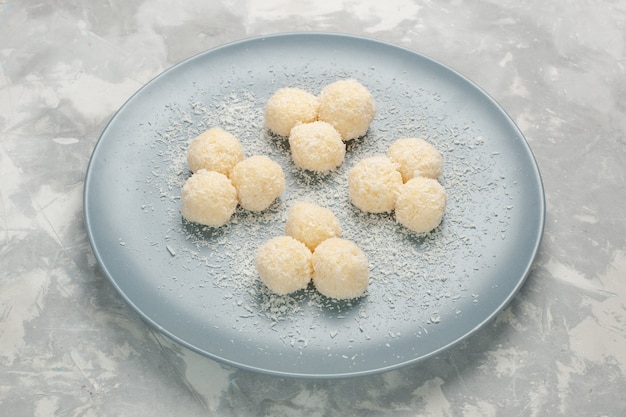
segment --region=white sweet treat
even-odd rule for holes
[[[399,164],[399,170],[405,182],[414,177],[419,176],[436,179],[442,174],[443,164],[442,156],[434,146],[421,138],[404,138],[396,141],[389,146],[387,155],[393,161]]]
[[[228,176],[235,165],[243,159],[244,155],[242,147],[238,139],[233,135],[220,128],[215,127],[201,134],[192,140],[188,148],[187,155],[187,162],[189,167],[192,172],[196,172],[201,169],[205,169],[211,171],[216,171]]]
[[[284,173],[280,165],[264,155],[256,155],[245,159],[237,164],[233,169],[231,173],[231,179],[233,184],[236,189],[240,205],[246,210],[255,211],[261,211],[267,209],[274,201],[285,189],[286,185]]]
[[[376,107],[372,96],[366,87],[354,79],[340,80],[326,86],[321,92],[319,96],[319,120],[327,122],[334,126],[341,135],[344,141],[347,141],[365,135],[376,113]]]
[[[329,238],[334,237],[340,237],[342,229],[339,222],[331,210],[312,203],[304,202],[294,204],[288,213],[285,228],[285,234],[294,238],[304,243],[310,250],[314,250],[320,243]]]
[[[423,177],[415,177],[404,184],[397,200],[395,209],[396,221],[411,230],[418,233],[428,233],[437,227],[441,222],[445,211],[446,203],[446,192],[444,188],[437,180]]]
[[[317,120],[319,103],[317,97],[310,93],[302,89],[285,87],[278,90],[268,99],[265,108],[265,123],[266,127],[275,133],[282,136],[288,136],[292,128],[300,123],[308,123]]]
[[[292,159],[296,165],[302,168],[314,171],[325,172],[333,170],[343,163],[346,151],[346,147],[339,133],[333,126],[328,123],[320,121],[296,125],[291,131],[289,137],[289,141]]]
[[[388,157],[382,155],[365,158],[358,163],[348,172],[348,188],[350,200],[356,207],[365,212],[378,213],[389,212],[393,211],[403,183],[401,174],[397,170],[397,164],[393,163]]]
[[[336,299],[348,299],[360,297],[365,291],[369,283],[369,270],[367,257],[363,252],[354,242],[340,238],[329,238],[320,243],[313,253],[313,282],[319,292],[328,297]]]
[[[186,180],[182,188],[182,199],[181,210],[183,217],[190,221],[213,227],[218,227],[223,225],[229,221],[237,206],[237,193],[235,188],[228,177],[221,173],[214,171],[208,171],[204,169],[200,169]]]
[[[289,236],[280,236],[271,239],[261,246],[257,252],[255,262],[261,281],[273,292],[281,295],[288,294],[306,287],[310,281],[313,273],[312,262],[312,253],[303,243]]]

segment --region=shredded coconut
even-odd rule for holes
[[[169,106],[169,127],[156,135],[154,144],[159,158],[145,182],[157,191],[168,215],[164,222],[168,230],[164,238],[180,264],[181,274],[194,278],[174,279],[158,288],[164,291],[173,291],[184,286],[199,288],[197,302],[204,303],[202,292],[212,288],[222,296],[224,305],[232,305],[241,312],[233,328],[240,333],[259,333],[268,327],[257,323],[270,322],[269,327],[278,331],[286,346],[302,349],[311,346],[316,330],[327,329],[327,341],[315,341],[319,344],[353,346],[380,337],[394,339],[409,322],[416,338],[428,333],[428,327],[464,314],[455,307],[446,311],[442,307],[473,296],[468,293],[467,279],[491,265],[490,255],[486,250],[492,241],[500,241],[508,232],[511,202],[484,198],[497,190],[499,196],[506,185],[493,167],[498,156],[478,151],[487,140],[469,119],[461,126],[409,105],[417,99],[437,104],[442,98],[424,89],[411,90],[399,82],[372,90],[377,102],[377,115],[365,137],[347,141],[345,162],[334,171],[321,173],[303,170],[292,163],[286,138],[274,134],[264,128],[264,105],[268,98],[243,89],[210,100],[202,90],[186,105]],[[255,253],[268,238],[283,235],[288,209],[302,200],[314,201],[334,212],[342,227],[342,237],[356,242],[368,258],[370,281],[365,298],[337,302],[322,296],[312,285],[291,295],[275,295],[260,283],[255,264]],[[181,221],[180,207],[181,189],[190,173],[186,163],[186,151],[190,139],[213,126],[219,126],[239,138],[246,153],[266,155],[283,167],[286,189],[267,210],[255,213],[237,207],[229,223],[217,229]],[[414,136],[427,138],[442,154],[446,162],[440,181],[448,192],[446,211],[440,226],[429,234],[416,234],[397,224],[393,213],[372,214],[360,211],[351,204],[348,194],[348,169],[368,156],[384,154],[393,139]],[[326,84],[318,78],[300,74],[297,83],[319,92]],[[347,74],[337,72],[325,74],[330,78],[375,77],[375,73]],[[367,313],[384,316],[391,329],[380,329],[380,321],[367,319]],[[270,73],[288,80],[294,76],[275,69]],[[207,304],[207,312],[217,317],[220,313]],[[321,318],[333,318],[333,325],[327,328],[329,321]]]

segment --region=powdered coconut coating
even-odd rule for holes
[[[358,163],[348,172],[348,189],[351,202],[358,208],[363,211],[373,213],[380,213],[393,211],[403,183],[401,174],[397,171],[398,165],[393,162],[386,156],[381,155],[365,158]]]
[[[321,92],[319,96],[319,120],[327,122],[334,126],[341,135],[344,141],[347,141],[365,135],[376,113],[376,107],[373,98],[368,89],[359,82],[353,79],[347,80],[340,80],[326,86]]]
[[[436,179],[442,174],[443,164],[442,156],[436,148],[425,140],[421,138],[404,138],[396,141],[389,146],[387,155],[393,161],[399,164],[399,170],[405,182],[414,177],[419,176]]]
[[[321,172],[325,172],[333,170],[343,163],[346,151],[346,147],[339,133],[333,126],[328,123],[320,121],[296,125],[290,132],[289,141],[292,159],[296,165],[304,169]]]
[[[319,292],[328,297],[336,299],[350,299],[362,296],[369,283],[369,270],[367,257],[361,249],[352,241],[340,238],[329,238],[318,245],[313,254],[312,260],[313,264],[313,282]]]
[[[304,202],[300,202],[292,206],[288,213],[285,228],[285,234],[294,238],[304,243],[310,250],[314,250],[320,243],[329,238],[334,237],[340,237],[342,230],[338,220],[330,209],[312,203]]]
[[[231,179],[233,184],[236,189],[240,205],[246,210],[255,211],[262,211],[268,208],[285,189],[286,185],[284,173],[280,165],[265,155],[256,155],[245,159],[237,164],[233,169],[231,173]]]
[[[289,136],[291,129],[299,123],[308,123],[317,120],[319,103],[318,98],[312,94],[302,89],[285,87],[278,90],[268,99],[265,108],[265,123],[266,127],[275,133],[282,136]]]
[[[183,217],[190,221],[213,227],[218,227],[224,225],[229,221],[237,206],[237,193],[229,178],[223,174],[215,171],[208,171],[204,169],[200,169],[186,180],[182,188],[182,199],[181,210]]]
[[[187,157],[187,162],[191,171],[195,172],[201,169],[205,169],[211,171],[216,171],[228,176],[235,165],[243,159],[244,155],[242,147],[239,141],[235,136],[220,128],[215,127],[201,134],[192,140],[188,148]]]
[[[271,239],[261,246],[257,252],[255,262],[261,281],[273,292],[281,295],[288,294],[306,287],[310,281],[313,273],[312,262],[312,253],[303,243],[289,236],[280,236]]]
[[[404,184],[397,199],[395,212],[396,216],[396,221],[411,230],[418,233],[428,233],[437,227],[441,222],[445,211],[446,203],[446,192],[444,188],[437,180],[423,177],[415,177]]]

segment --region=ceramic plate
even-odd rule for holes
[[[166,335],[194,351],[238,367],[276,375],[306,377],[340,377],[374,373],[412,364],[438,353],[471,335],[505,307],[526,279],[539,246],[544,226],[544,196],[540,174],[527,142],[503,109],[478,87],[452,69],[410,50],[373,40],[341,35],[309,33],[277,35],[240,41],[199,54],[165,71],[133,95],[109,122],[94,150],[86,173],[84,200],[86,224],[92,248],[104,273],[127,302],[148,322]],[[283,234],[287,210],[297,201],[312,201],[331,209],[342,223],[343,237],[355,241],[368,256],[371,279],[366,295],[356,300],[339,302],[323,297],[311,287],[283,298],[270,294],[258,280],[254,264],[255,250],[267,239]],[[180,216],[180,189],[190,174],[184,157],[188,144],[199,132],[218,126],[238,136],[247,156],[265,154],[283,166],[288,187],[267,211],[255,214],[238,208],[228,225],[213,230],[185,222]],[[287,139],[267,133],[263,124],[263,104],[280,87],[300,87],[317,95],[328,83],[347,78],[357,79],[372,92],[378,114],[364,137],[348,142],[345,161],[337,171],[322,175],[300,170],[291,161]],[[394,214],[364,214],[351,205],[347,193],[347,171],[364,157],[385,153],[390,144],[403,137],[423,137],[439,149],[445,162],[440,181],[449,195],[444,220],[437,229],[426,235],[415,235],[395,222]]]

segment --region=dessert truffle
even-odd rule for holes
[[[362,296],[369,285],[369,270],[367,257],[361,249],[352,241],[340,238],[329,238],[320,243],[315,250],[312,257],[313,269],[313,282],[317,290],[322,294],[330,298],[339,299],[350,299]]]
[[[310,250],[314,250],[320,243],[329,238],[334,237],[339,237],[341,234],[341,227],[339,222],[331,210],[313,203],[301,202],[292,206],[288,213],[285,228],[285,234],[294,238],[304,243]]]
[[[231,173],[232,182],[237,191],[239,202],[242,208],[252,211],[261,211],[267,209],[285,189],[286,185],[284,173],[280,165],[265,155],[254,155],[238,163],[233,169]]]
[[[202,133],[192,140],[187,151],[187,162],[190,169],[194,173],[202,168],[211,171],[216,171],[228,176],[233,167],[244,158],[243,149],[238,139],[230,133],[218,127],[214,127]]]
[[[289,141],[292,159],[296,165],[304,169],[321,172],[325,172],[333,170],[343,163],[346,151],[346,147],[340,135],[334,127],[328,123],[320,121],[296,125],[291,131],[289,137]]]
[[[229,179],[225,175],[215,171],[208,171],[204,169],[200,169],[186,180],[182,188],[182,198],[181,211],[184,218],[190,221],[213,227],[218,227],[223,225],[229,221],[237,206],[237,191]]]
[[[446,203],[446,192],[444,188],[437,180],[423,177],[414,177],[402,186],[400,193],[396,202],[395,214],[397,222],[411,230],[418,233],[428,233],[437,227],[441,222],[445,211]]]
[[[255,261],[256,267],[262,282],[273,292],[280,295],[288,294],[306,287],[310,281],[313,273],[312,264],[312,253],[303,243],[289,236],[280,236],[271,239],[262,245],[257,251]]]
[[[278,135],[287,137],[293,127],[300,123],[308,123],[317,120],[319,103],[317,97],[310,93],[302,89],[285,87],[278,90],[269,98],[265,106],[265,126],[274,133]]]
[[[389,146],[387,155],[393,161],[399,164],[399,170],[405,182],[416,176],[421,176],[436,179],[442,174],[443,164],[442,156],[436,148],[425,140],[421,138],[404,138],[396,141]]]
[[[356,80],[352,79],[337,81],[326,86],[321,92],[319,96],[319,120],[328,122],[340,133],[344,141],[348,141],[359,137],[365,135],[376,113],[376,107],[372,96],[366,87]]]
[[[393,211],[401,188],[403,183],[401,174],[397,170],[397,165],[385,156],[380,155],[366,158],[357,163],[348,173],[348,189],[350,200],[356,207],[365,212],[378,213],[389,212]]]

